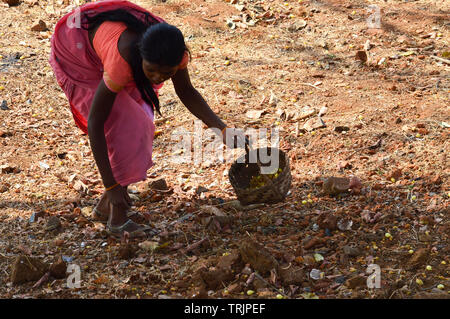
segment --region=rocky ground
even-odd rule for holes
[[[182,128],[192,132],[194,117],[181,105],[170,82],[161,90],[162,117],[156,118],[157,134],[154,145],[154,167],[148,172],[149,179],[130,188],[138,217],[161,232],[145,240],[114,241],[106,235],[103,224],[91,221],[91,212],[103,189],[86,137],[76,128],[63,93],[58,86],[49,65],[50,38],[58,18],[74,7],[69,1],[3,0],[0,7],[0,221],[0,297],[5,298],[318,298],[449,298],[449,165],[449,22],[450,4],[446,0],[393,1],[305,1],[195,0],[135,1],[183,30],[192,55],[189,69],[193,84],[225,122],[232,127],[280,129],[280,148],[288,154],[293,181],[287,200],[273,205],[240,206],[227,176],[232,162],[206,159],[197,164],[172,162],[167,158],[177,155],[175,133]],[[67,288],[77,266],[81,272],[80,288]],[[374,25],[377,9],[368,9],[370,3],[380,8],[380,26]],[[368,288],[368,282],[376,285],[379,277],[380,288]]]

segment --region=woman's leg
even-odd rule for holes
[[[105,191],[102,195],[98,203],[95,208],[97,216],[98,215],[101,215],[97,217],[104,217],[106,218],[110,213],[109,200]]]

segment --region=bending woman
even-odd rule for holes
[[[94,211],[98,218],[107,223],[107,230],[113,237],[121,237],[125,231],[132,237],[144,235],[150,227],[135,223],[126,215],[131,203],[127,190],[127,185],[146,179],[146,172],[152,165],[152,150],[155,127],[153,121],[155,111],[159,113],[158,91],[166,80],[171,79],[177,95],[190,112],[203,121],[208,127],[220,129],[225,143],[225,124],[211,109],[196,89],[192,86],[187,69],[189,54],[180,30],[142,8],[127,1],[100,1],[83,5],[65,16],[57,23],[51,43],[50,63],[54,71],[58,83],[67,96],[76,125],[89,136],[91,148],[104,185],[105,191]]]

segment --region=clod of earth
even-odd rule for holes
[[[242,258],[245,263],[249,263],[252,267],[254,269],[263,276],[269,273],[273,269],[278,269],[278,263],[276,259],[271,255],[269,251],[262,246],[251,240],[249,240],[242,243],[239,248]]]
[[[62,279],[66,277],[66,273],[67,267],[66,263],[63,261],[62,256],[59,256],[58,260],[51,265],[49,269],[51,276],[57,279]]]
[[[168,190],[168,188],[166,180],[163,178],[156,178],[158,179],[151,180],[148,184],[150,189],[164,191]]]
[[[362,276],[357,275],[347,280],[345,283],[346,286],[351,289],[356,289],[354,288],[366,286],[367,282],[367,278]]]
[[[50,267],[39,259],[35,257],[21,256],[17,256],[12,267],[11,280],[13,284],[20,284],[26,282],[39,280],[47,271]]]

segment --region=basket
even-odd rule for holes
[[[245,163],[246,155],[242,156],[232,164],[228,174],[230,182],[233,187],[238,199],[242,205],[246,205],[258,203],[276,203],[284,200],[288,193],[292,182],[292,178],[289,164],[289,160],[285,153],[279,149],[266,147],[255,150],[251,150],[248,157],[252,160],[252,156],[260,158],[259,155],[261,151],[267,152],[268,156],[275,150],[279,152],[279,168],[282,168],[282,171],[277,178],[272,179],[265,185],[259,188],[253,189],[250,188],[250,182],[252,177],[260,174],[260,167],[268,166],[272,163],[265,163],[261,164],[257,163]],[[251,153],[258,152],[255,154]]]

